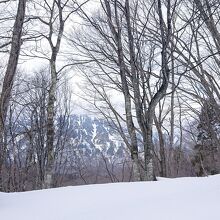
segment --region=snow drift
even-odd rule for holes
[[[194,178],[160,179],[156,182],[126,183],[109,184],[82,186],[66,187],[54,189],[17,193],[0,193],[0,219],[3,220],[210,220],[220,220],[220,175],[210,176],[211,177]]]

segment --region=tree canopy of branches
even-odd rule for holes
[[[220,68],[220,28],[219,24],[220,2],[215,0],[97,0],[52,0],[28,1],[24,0],[0,2],[0,82],[0,189],[6,191],[19,191],[71,184],[124,181],[155,181],[157,176],[170,177],[214,174],[220,172],[219,138]],[[85,111],[88,116],[74,116],[78,104],[81,105],[80,112]],[[92,114],[90,120],[88,114]]]

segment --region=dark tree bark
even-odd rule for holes
[[[158,11],[160,27],[162,46],[161,58],[162,64],[161,70],[162,74],[162,82],[160,88],[152,98],[149,104],[146,116],[146,124],[147,122],[146,131],[146,144],[147,148],[145,150],[145,167],[147,175],[147,180],[154,180],[155,176],[153,166],[153,151],[152,132],[153,122],[155,111],[155,109],[160,100],[166,95],[167,87],[168,89],[170,70],[168,64],[168,51],[169,43],[171,35],[171,10],[170,0],[167,1],[167,30],[165,30],[165,23],[163,17],[162,9],[161,0],[158,0]]]
[[[21,39],[22,35],[22,31],[25,15],[26,4],[27,0],[19,0],[18,5],[17,13],[13,29],[10,53],[6,71],[4,76],[2,89],[0,99],[0,178],[1,178],[2,167],[4,160],[5,152],[4,139],[4,135],[6,124],[6,119],[9,106],[10,99],[13,86],[14,78],[15,80],[17,66],[22,42]],[[2,181],[0,179],[0,183],[0,185]]]

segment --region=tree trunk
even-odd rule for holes
[[[51,74],[51,83],[49,91],[48,101],[47,112],[47,141],[46,145],[47,153],[47,162],[46,167],[44,188],[50,188],[52,185],[53,175],[53,171],[54,151],[54,133],[55,135],[54,126],[55,104],[56,98],[57,78],[55,62],[55,59],[50,62]]]
[[[155,114],[154,119],[155,123],[157,130],[157,131],[159,138],[159,147],[160,157],[159,161],[160,163],[160,176],[165,177],[167,176],[166,164],[165,147],[164,139],[162,130],[161,126],[161,122],[159,122]]]
[[[118,19],[117,10],[117,5],[115,9],[116,16],[115,16],[118,32],[116,32],[115,28],[111,19],[112,18],[111,14],[111,10],[109,2],[105,0],[105,4],[108,17],[108,23],[113,36],[116,42],[117,46],[117,52],[120,71],[120,75],[121,79],[122,87],[124,98],[125,103],[126,121],[128,131],[131,142],[131,149],[130,147],[131,156],[133,164],[133,176],[135,181],[139,181],[142,180],[141,167],[140,162],[138,158],[138,147],[136,133],[134,124],[132,116],[131,101],[127,79],[126,72],[126,65],[124,61],[123,47],[122,45],[121,34],[121,30]]]
[[[45,175],[44,180],[44,187],[47,188],[51,188],[51,187],[53,183],[53,177],[54,155],[54,138],[55,130],[54,126],[55,114],[55,105],[56,97],[57,81],[56,60],[60,49],[61,41],[63,35],[64,29],[65,20],[63,18],[63,7],[60,0],[56,1],[53,1],[53,9],[51,12],[51,18],[54,16],[55,9],[54,11],[55,4],[57,6],[58,12],[57,16],[59,17],[59,24],[56,42],[54,47],[54,45],[52,39],[54,29],[52,19],[50,21],[49,25],[50,29],[49,37],[48,40],[51,47],[52,55],[51,53],[50,63],[51,83],[49,91],[49,93],[47,111],[47,132],[46,153],[47,153],[46,157],[47,159]]]
[[[170,0],[167,1],[167,31],[165,31],[162,9],[161,0],[158,0],[158,7],[160,26],[161,35],[162,43],[162,49],[161,58],[162,68],[161,66],[162,72],[162,83],[160,87],[156,93],[152,98],[149,104],[148,109],[146,115],[147,118],[146,123],[146,140],[144,140],[145,145],[145,161],[146,179],[147,181],[151,181],[155,180],[154,168],[153,161],[153,147],[152,136],[153,118],[155,113],[155,109],[160,100],[165,96],[167,88],[168,88],[169,78],[170,72],[168,64],[168,47],[170,39],[171,33],[171,23],[170,4]]]
[[[22,31],[23,23],[24,23],[26,4],[27,0],[19,0],[18,6],[17,13],[13,29],[11,48],[9,58],[5,75],[3,81],[2,89],[0,99],[0,189],[1,191],[2,182],[1,177],[2,179],[2,168],[5,158],[5,152],[6,150],[4,138],[5,128],[6,119],[11,95],[12,89],[17,67],[21,44]]]
[[[154,171],[153,156],[153,151],[152,134],[152,126],[149,126],[149,123],[148,126],[146,133],[145,147],[144,151],[145,157],[144,155],[145,161],[145,175],[146,181],[155,181],[156,179]]]

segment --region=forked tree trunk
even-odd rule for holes
[[[136,132],[132,116],[131,99],[131,98],[128,85],[126,73],[126,65],[124,59],[123,49],[121,35],[121,28],[119,24],[118,16],[117,11],[117,6],[115,6],[115,22],[117,26],[117,32],[113,24],[112,18],[111,9],[109,1],[105,0],[106,11],[108,18],[108,24],[109,26],[116,43],[117,49],[118,62],[119,64],[121,81],[125,104],[126,120],[127,127],[129,135],[131,142],[130,146],[131,145],[130,149],[131,157],[133,164],[133,178],[135,181],[139,181],[143,180],[142,175],[141,169],[141,165],[138,156],[138,145],[137,141]]]
[[[154,168],[153,159],[153,150],[154,152],[153,145],[152,136],[153,120],[155,112],[155,109],[160,100],[165,96],[167,88],[168,88],[170,72],[168,64],[168,46],[170,41],[171,33],[171,13],[170,8],[171,10],[170,0],[167,1],[167,30],[165,31],[162,9],[161,0],[158,0],[158,11],[160,27],[161,36],[162,44],[162,51],[161,56],[162,65],[161,69],[162,75],[162,83],[160,87],[153,97],[152,98],[149,104],[146,116],[147,116],[146,125],[147,123],[146,130],[146,140],[143,141],[146,143],[145,148],[145,161],[146,179],[147,181],[151,181],[155,180]]]

